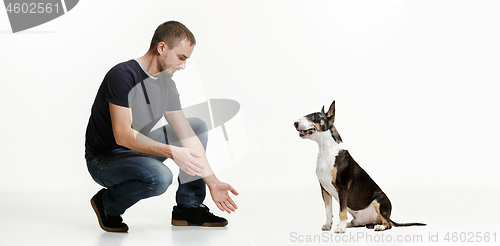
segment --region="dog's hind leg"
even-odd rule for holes
[[[387,230],[392,228],[392,223],[390,219],[391,211],[392,209],[391,204],[389,200],[385,194],[382,196],[374,202],[374,206],[377,213],[382,223],[382,224],[375,225],[374,230],[376,231],[380,231]]]
[[[329,231],[331,230],[333,214],[332,213],[332,198],[330,194],[325,190],[321,184],[320,184],[322,192],[322,196],[325,204],[326,216],[326,223],[323,225],[322,230],[325,231]]]

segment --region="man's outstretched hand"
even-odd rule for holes
[[[237,207],[235,203],[229,195],[228,191],[231,191],[234,195],[238,195],[238,192],[230,185],[226,183],[217,180],[212,182],[206,183],[209,188],[212,199],[216,205],[221,211],[225,211],[229,213],[236,211]]]

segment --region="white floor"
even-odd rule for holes
[[[130,228],[128,233],[108,233],[101,230],[89,203],[89,198],[94,194],[54,194],[50,195],[34,194],[2,195],[0,206],[0,245],[112,245],[244,245],[301,245],[332,244],[342,242],[357,245],[368,245],[391,241],[393,245],[426,245],[437,239],[441,244],[445,243],[449,232],[449,243],[454,245],[470,240],[486,240],[485,235],[489,234],[490,245],[495,245],[492,240],[500,241],[500,227],[496,221],[500,214],[496,208],[500,201],[497,190],[470,190],[466,191],[437,189],[432,191],[406,189],[392,190],[389,196],[393,204],[392,219],[397,222],[423,222],[429,225],[424,227],[395,228],[384,232],[376,232],[363,228],[352,228],[342,237],[330,232],[322,232],[321,227],[324,222],[324,214],[321,196],[316,186],[311,186],[298,190],[239,190],[240,196],[236,198],[239,208],[237,212],[230,215],[215,211],[215,207],[208,198],[206,204],[218,215],[226,217],[229,221],[229,226],[222,228],[172,227],[169,222],[174,199],[175,185],[162,196],[141,201],[126,212],[124,219]],[[337,220],[338,205],[334,205],[334,215]]]

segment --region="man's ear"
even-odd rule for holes
[[[157,45],[157,49],[156,49],[158,53],[158,54],[162,55],[161,54],[168,49],[168,47],[166,43],[162,41],[163,42],[159,42]]]
[[[329,118],[331,122],[334,122],[335,114],[335,101],[333,101],[327,113],[327,117]]]

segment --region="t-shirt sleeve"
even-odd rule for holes
[[[133,81],[133,77],[130,73],[126,71],[121,69],[111,71],[106,77],[107,91],[105,100],[116,105],[117,105],[129,108],[128,98],[128,94],[132,88],[134,83]]]

